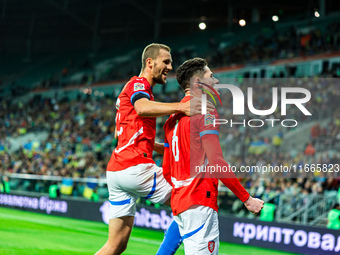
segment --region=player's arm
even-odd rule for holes
[[[115,128],[114,135],[115,139],[117,139],[118,140],[117,127],[115,124]]]
[[[164,148],[163,162],[162,166],[163,170],[163,175],[164,177],[171,186],[172,184],[171,180],[170,163],[170,155],[171,157],[169,146],[165,138]]]
[[[230,169],[228,163],[224,160],[222,151],[219,140],[219,136],[216,134],[209,134],[201,136],[202,144],[210,165],[213,166],[219,166],[223,169]],[[223,184],[229,188],[243,203],[249,198],[249,194],[241,184],[235,175],[232,171],[226,171],[221,173],[217,172],[213,173],[213,177],[221,180]]]
[[[156,142],[154,144],[154,151],[158,153],[159,154],[164,155],[164,143],[160,143]]]
[[[202,103],[200,98],[194,97],[190,101],[185,102],[173,103],[163,103],[149,100],[147,96],[134,100],[134,107],[138,115],[144,117],[156,117],[168,115],[176,113],[183,113],[188,116],[196,115],[201,113],[201,109]],[[214,107],[212,103],[208,101],[207,104],[207,112],[210,112],[214,110]]]
[[[220,173],[216,172],[214,173],[214,177],[220,179],[224,185],[228,187],[244,204],[247,208],[247,209],[253,213],[259,213],[263,207],[264,202],[260,199],[252,198],[249,194],[241,184],[234,173],[230,169],[228,163],[224,159],[222,151],[219,140],[219,136],[215,133],[216,134],[209,134],[209,133],[201,137],[202,143],[210,165],[215,166],[217,165],[225,169],[229,169],[229,171]]]

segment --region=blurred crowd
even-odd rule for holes
[[[0,105],[0,175],[8,172],[67,177],[86,177],[105,178],[106,165],[117,142],[114,137],[115,100],[117,95],[107,95],[103,98],[80,95],[77,99],[57,98],[51,99],[36,97],[27,103],[14,103],[9,100],[1,100]],[[280,97],[280,87],[302,87],[308,89],[313,96],[305,106],[312,114],[312,117],[306,116],[295,106],[288,107],[286,119],[295,119],[300,123],[316,122],[306,132],[310,133],[307,140],[293,142],[283,147],[288,128],[276,128],[276,132],[263,135],[263,129],[245,127],[238,125],[221,129],[220,141],[228,162],[238,168],[242,166],[287,165],[323,164],[327,165],[340,163],[340,110],[339,106],[340,84],[334,77],[338,77],[337,73],[328,72],[319,77],[292,79],[273,79],[260,84],[252,84],[249,79],[241,79],[237,81],[240,88],[245,92],[247,87],[254,87],[253,104],[255,109],[269,109],[272,104],[271,87],[278,87]],[[217,67],[235,64],[264,62],[276,59],[289,58],[339,50],[340,22],[330,24],[324,32],[314,29],[305,34],[299,33],[292,26],[289,30],[281,32],[274,30],[270,38],[259,37],[253,42],[244,42],[238,46],[224,47],[223,42],[217,43],[213,40],[208,41],[211,49],[206,55],[210,66]],[[266,176],[251,174],[246,178],[241,179],[244,186],[255,196],[277,204],[275,198],[279,194],[293,197],[303,203],[305,194],[322,194],[339,189],[340,178],[329,173],[315,173],[307,176]],[[119,64],[119,68],[111,67],[99,76],[94,73],[94,66],[89,59],[77,65],[72,59],[60,74],[48,76],[40,82],[38,89],[45,89],[62,87],[73,85],[74,81],[69,80],[70,75],[81,70],[89,70],[80,79],[80,83],[87,84],[123,79],[127,80],[131,75],[138,75],[140,66],[139,62]],[[232,114],[232,94],[221,89],[224,106],[218,110],[221,118],[240,122],[244,119],[259,119],[256,115],[236,116]],[[16,139],[27,133],[41,134],[46,133],[47,137],[43,142],[29,141],[13,152],[8,138]],[[197,56],[196,52],[189,47],[172,53],[175,68],[185,60]],[[180,101],[184,93],[180,92],[170,94],[162,93],[155,95],[155,100],[166,102]],[[167,117],[159,117],[157,121],[157,134],[156,141],[162,142],[164,138],[163,125]],[[280,99],[277,110],[265,119],[282,119]],[[222,198],[230,193],[221,193],[220,208],[230,208],[230,200]],[[237,202],[231,204],[231,210],[243,212]],[[40,185],[30,188],[46,192],[47,186]],[[162,157],[156,154],[154,158],[158,165],[162,165]],[[135,59],[140,59],[141,52],[137,51],[131,56]],[[299,126],[289,130],[297,130]]]
[[[172,49],[172,56],[174,70],[186,60],[197,56],[206,58],[209,64],[213,68],[223,67],[238,64],[253,64],[268,63],[275,60],[315,55],[319,53],[336,52],[340,50],[340,22],[333,22],[327,26],[324,32],[317,28],[312,28],[306,31],[299,32],[296,27],[291,26],[288,30],[279,30],[274,27],[267,30],[268,36],[261,35],[251,41],[244,40],[240,43],[226,47],[226,41],[217,42],[213,37],[208,40],[209,50],[205,52],[198,52],[195,48],[188,46],[178,50]],[[74,60],[69,61],[68,67],[65,67],[59,75],[50,75],[48,79],[43,79],[39,86],[42,88],[46,88],[60,84],[60,86],[68,86],[71,84],[88,84],[128,79],[130,77],[139,73],[141,65],[139,61],[131,61],[133,59],[139,59],[142,53],[142,49],[138,49],[129,54],[130,61],[123,61],[108,67],[103,71],[96,72],[94,64],[88,59],[76,65]],[[66,78],[71,74],[82,69],[88,71],[78,80],[71,81]],[[335,70],[324,70],[325,73],[330,72],[334,78],[340,75]],[[286,76],[281,74],[281,78]],[[56,77],[60,77],[59,81]]]
[[[232,45],[228,45],[226,41],[217,41],[213,36],[206,41],[210,49],[204,52],[199,52],[194,48],[190,46],[186,46],[179,49],[173,49],[172,54],[174,71],[182,63],[186,60],[197,56],[206,58],[210,66],[214,68],[223,67],[238,64],[258,64],[263,63],[267,64],[274,60],[308,56],[314,55],[320,53],[336,52],[340,50],[340,22],[331,22],[323,30],[313,26],[300,30],[296,27],[292,26],[288,29],[278,29],[274,27],[270,27],[266,28],[266,32],[254,38],[236,43]],[[134,61],[139,60],[142,53],[142,49],[136,49],[128,54],[128,57],[123,57],[116,61],[113,61],[104,68],[97,68],[95,63],[89,57],[81,60],[70,59],[67,63],[64,68],[55,73],[46,74],[32,89],[37,90],[44,90],[54,88],[59,88],[83,84],[90,85],[94,83],[99,83],[125,80],[140,72],[140,61]],[[22,95],[21,90],[28,90],[23,86],[13,81],[12,87],[21,89],[12,89],[11,93],[14,96]],[[340,76],[337,70],[322,70],[326,73],[330,73],[334,77]],[[278,77],[286,77],[282,72]],[[294,75],[293,69],[288,75]],[[74,74],[78,74],[75,79]],[[5,79],[0,77],[0,81]]]
[[[213,63],[214,67],[224,66],[232,64],[245,64],[269,62],[273,60],[309,56],[320,53],[329,52],[335,52],[340,50],[340,22],[333,22],[326,27],[325,31],[313,27],[304,31],[298,31],[297,27],[292,26],[286,30],[279,30],[274,27],[272,28],[268,28],[267,32],[268,36],[261,35],[253,40],[246,40],[239,44],[229,47],[225,47],[225,41],[217,42],[212,38],[209,43],[211,50],[210,54],[208,56],[209,63]]]
[[[307,123],[314,122],[322,122],[311,129],[310,139],[304,142],[304,149],[317,145],[317,149],[323,148],[326,144],[330,149],[339,144],[340,138],[339,132],[340,126],[340,111],[339,106],[340,88],[339,79],[323,77],[284,79],[262,79],[260,84],[256,84],[255,80],[245,79],[238,84],[246,95],[247,87],[253,87],[254,90],[252,100],[254,108],[260,110],[266,110],[271,108],[273,100],[272,87],[278,88],[278,104],[276,110],[271,114],[267,116],[257,116],[246,110],[244,115],[233,115],[232,94],[222,88],[219,92],[224,105],[217,108],[220,118],[239,123],[253,119],[281,120],[276,122],[267,121],[263,121],[264,128],[250,128],[249,125],[221,125],[221,138],[228,146],[224,149],[232,154],[236,151],[244,157],[247,153],[251,154],[260,155],[266,152],[271,151],[278,155],[280,153],[284,138],[287,132],[295,130]],[[281,108],[280,89],[283,87],[299,87],[307,89],[311,93],[312,97],[304,106],[313,116],[306,116],[298,107],[291,105],[287,106],[287,115],[281,115]],[[289,128],[284,127],[279,123],[284,119],[293,119],[297,121],[297,127]],[[297,155],[297,150],[302,151],[302,145],[292,142],[289,149],[294,159]],[[294,95],[290,92],[288,98],[301,98],[303,94],[297,93]],[[274,132],[263,133],[265,127],[270,127],[273,125]],[[260,125],[257,122],[252,125]],[[312,153],[312,157],[316,153]]]
[[[1,102],[0,121],[0,170],[15,173],[24,173],[42,175],[73,177],[90,177],[105,178],[106,165],[110,157],[112,149],[115,145],[116,141],[114,138],[114,123],[115,111],[113,98],[107,97],[101,99],[95,98],[78,98],[72,101],[65,99],[59,101],[55,99],[40,99],[36,98],[32,100],[27,104],[20,103],[16,105],[6,101]],[[30,141],[26,142],[19,150],[11,153],[11,146],[6,138],[10,137],[14,139],[20,137],[20,134],[30,133],[33,132],[37,135],[44,132],[47,132],[47,139],[42,142]]]
[[[86,177],[105,178],[106,165],[117,142],[114,138],[115,95],[107,95],[103,98],[79,94],[78,98],[71,100],[65,98],[61,99],[51,99],[36,97],[26,104],[20,103],[15,104],[8,101],[2,101],[0,105],[0,169],[2,173],[6,172],[69,177]],[[292,107],[288,109],[289,114],[286,118],[295,118],[301,125],[314,120],[315,124],[310,129],[308,138],[303,145],[292,143],[283,150],[282,144],[288,132],[286,128],[278,128],[275,135],[261,136],[262,129],[244,127],[240,125],[225,128],[221,126],[220,139],[227,161],[238,168],[242,166],[279,165],[288,165],[293,164],[300,166],[307,164],[338,164],[340,160],[337,152],[340,139],[340,112],[337,99],[340,95],[340,88],[335,79],[317,78],[309,79],[276,80],[256,86],[253,103],[256,109],[269,109],[272,103],[270,90],[271,86],[279,87],[291,82],[290,86],[294,86],[296,82],[302,82],[297,85],[307,88],[314,95],[306,107],[314,115],[309,119],[301,113],[299,109]],[[258,182],[256,174],[250,174],[248,178],[243,180],[244,184],[259,196],[266,195],[268,190],[272,192],[286,192],[283,183],[276,185],[271,176],[259,176],[268,178],[268,181]],[[37,135],[46,132],[48,137],[42,142],[28,141],[17,151],[11,151],[11,145],[8,138],[16,139],[24,134],[32,132]],[[221,90],[221,97],[226,104],[222,109],[217,108],[221,117],[241,122],[242,116],[233,116],[231,111],[232,107],[227,103],[232,101],[230,93],[226,93]],[[171,102],[177,101],[183,96],[183,92],[168,94],[162,93],[155,95],[156,101]],[[327,178],[333,176],[322,173],[317,175],[300,176],[309,178],[311,183],[324,187]],[[157,134],[156,141],[162,142],[164,138],[163,125],[167,116],[157,118]],[[268,118],[275,119],[281,119],[280,107]],[[156,154],[154,160],[158,165],[162,165],[162,157]],[[241,90],[250,84],[244,81],[240,85]],[[275,176],[285,178],[295,178],[296,176]],[[250,115],[246,119],[259,118]],[[310,189],[301,189],[311,193]],[[300,181],[299,187],[304,188]],[[317,191],[322,193],[323,189]]]
[[[251,64],[268,63],[271,61],[279,59],[286,59],[303,56],[308,56],[320,53],[331,52],[337,52],[340,48],[340,22],[334,22],[329,24],[324,32],[319,29],[315,28],[300,33],[293,25],[290,29],[281,31],[274,28],[269,28],[268,36],[261,35],[251,41],[244,40],[240,43],[226,47],[226,41],[215,42],[217,41],[213,38],[208,39],[209,51],[198,53],[196,49],[190,46],[184,47],[178,50],[172,50],[173,66],[175,70],[182,63],[186,60],[197,56],[206,58],[210,66],[214,68],[223,67],[238,64]],[[130,61],[122,61],[107,67],[104,71],[96,72],[94,64],[88,59],[76,65],[74,60],[70,61],[67,67],[63,69],[61,74],[57,75],[50,75],[47,79],[43,79],[39,86],[42,88],[46,88],[60,84],[60,86],[66,86],[74,84],[88,84],[112,81],[126,79],[139,73],[140,69],[140,61],[131,61],[131,59],[139,59],[142,53],[142,49],[137,49],[129,54]],[[87,72],[80,79],[71,81],[67,79],[72,73],[85,69]],[[333,70],[324,70],[324,72],[330,72],[334,77],[339,75]],[[280,77],[284,77],[283,73]],[[56,77],[60,77],[59,81]]]
[[[117,143],[114,137],[115,120],[115,95],[107,95],[103,97],[92,97],[88,95],[79,94],[78,98],[71,100],[64,98],[59,100],[37,97],[25,104],[20,102],[16,104],[8,100],[0,102],[0,176],[7,173],[19,173],[54,176],[71,177],[83,177],[106,178],[106,166]],[[16,140],[25,135],[33,133],[37,137],[42,134],[46,134],[46,139],[32,139],[27,141],[17,150],[12,150],[10,139]],[[162,129],[164,118],[159,118],[157,122],[157,133],[159,141],[164,139]],[[176,94],[167,96],[159,94],[159,100],[166,102],[175,101]],[[31,188],[37,191],[47,191],[49,186],[37,185]],[[158,165],[162,165],[162,157],[155,155],[155,160]]]
[[[298,122],[298,126],[293,128],[283,128],[278,121],[274,132],[263,132],[263,128],[252,128],[241,125],[221,125],[220,138],[225,157],[229,163],[239,169],[243,166],[251,166],[253,170],[240,176],[243,185],[249,189],[251,195],[265,200],[278,206],[279,197],[287,199],[292,206],[285,211],[292,213],[308,202],[307,197],[311,195],[316,196],[330,195],[333,200],[340,187],[340,172],[339,168],[340,162],[340,110],[339,106],[340,88],[338,79],[334,79],[326,75],[322,77],[287,79],[272,79],[267,82],[263,78],[261,84],[251,84],[249,79],[238,83],[244,92],[248,86],[256,88],[253,94],[254,109],[268,110],[272,104],[271,87],[302,87],[308,89],[312,95],[311,100],[305,104],[306,109],[311,112],[313,116],[305,116],[296,106],[287,108],[287,115],[282,117],[280,99],[277,110],[270,116],[257,116],[249,113],[245,116],[237,116],[232,114],[232,95],[222,90],[219,91],[225,105],[218,110],[220,118],[234,121],[240,123],[244,120],[255,119],[294,119]],[[240,202],[230,193],[221,192],[220,207],[227,211],[244,215],[246,211]],[[263,166],[285,166],[291,169],[291,165],[297,169],[297,173],[292,171],[286,172],[281,171],[272,173],[265,172]],[[327,171],[314,171],[318,164]]]

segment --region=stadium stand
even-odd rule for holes
[[[113,105],[124,80],[139,72],[140,65],[138,61],[132,61],[141,55],[140,49],[136,48],[128,54],[114,53],[112,58],[102,55],[91,59],[80,53],[68,55],[68,62],[63,56],[37,60],[34,67],[20,74],[2,71],[0,78],[0,84],[2,100],[0,106],[0,162],[1,176],[13,173],[68,177],[104,178],[106,165],[117,142],[114,138],[114,123],[115,109]],[[313,118],[306,119],[298,109],[293,109],[289,116],[304,124],[288,132],[277,128],[269,130],[235,127],[230,128],[221,134],[226,160],[237,167],[244,165],[289,165],[291,161],[298,165],[316,163],[329,165],[339,164],[340,135],[340,114],[339,105],[340,87],[336,79],[340,74],[339,65],[333,64],[310,78],[288,79],[293,77],[310,76],[296,73],[289,65],[284,72],[273,73],[272,78],[288,78],[284,80],[276,79],[257,87],[254,96],[255,108],[268,109],[272,102],[270,88],[274,86],[279,87],[285,82],[284,86],[303,86],[316,95],[306,106],[313,112]],[[246,38],[241,34],[229,41],[213,35],[207,39],[196,36],[185,42],[205,41],[206,47],[194,47],[190,44],[184,46],[176,44],[172,53],[175,67],[185,60],[197,56],[206,57],[211,66],[218,68],[235,65],[260,65],[268,66],[275,61],[301,57],[308,57],[323,53],[337,53],[340,49],[340,23],[333,17],[307,26],[305,22],[295,27],[288,23],[279,27],[270,27],[260,36],[256,34]],[[253,176],[242,179],[242,183],[250,190],[251,195],[258,197],[276,206],[276,210],[281,210],[281,219],[306,223],[315,219],[319,213],[317,206],[323,207],[322,215],[334,206],[333,199],[340,187],[340,179],[321,174],[308,179],[300,177],[275,179],[271,178],[258,179]],[[14,179],[9,182],[12,189],[49,193],[49,187],[58,182],[41,180],[27,181]],[[222,211],[245,216],[245,211],[241,204],[226,190],[221,190],[219,203]],[[97,186],[68,184],[66,193],[81,196],[91,197]],[[13,150],[13,141],[26,134],[33,134],[37,136],[43,132],[47,132],[47,138],[40,141],[26,141],[20,149]],[[183,93],[174,85],[171,94],[169,90],[159,91],[155,94],[158,100],[167,102],[176,101]],[[59,89],[75,89],[80,89],[78,95],[71,97],[57,95],[50,97],[41,96],[40,92],[49,92],[53,94]],[[296,215],[287,217],[305,205],[311,207],[316,205],[315,210],[306,220]],[[112,90],[104,95],[95,95],[96,85],[111,84]],[[163,138],[162,125],[167,117],[157,118],[157,140],[162,142]],[[244,73],[237,81],[241,89],[245,89],[251,80],[248,73]],[[222,92],[221,96],[227,102],[233,102],[230,94]],[[219,113],[227,119],[234,118],[230,112],[224,111]],[[155,155],[155,161],[161,166],[161,157]],[[270,118],[278,118],[279,109]],[[326,196],[326,204],[322,204],[321,196]],[[33,92],[34,97],[27,97],[28,92]],[[100,194],[106,196],[104,187]],[[313,195],[313,201],[308,200],[309,195]],[[292,201],[287,205],[282,205],[286,201]],[[231,104],[223,108],[230,109]],[[247,29],[254,29],[256,24]]]

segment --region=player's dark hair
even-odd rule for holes
[[[204,69],[207,65],[207,61],[205,59],[199,58],[194,58],[184,62],[183,64],[179,66],[176,72],[176,77],[179,84],[183,90],[184,90],[190,87],[190,79],[195,75],[202,77],[205,71]]]
[[[142,54],[142,71],[145,69],[146,65],[146,61],[148,58],[155,59],[158,57],[160,49],[163,49],[169,52],[171,52],[171,48],[163,44],[153,43],[147,46],[146,46]]]

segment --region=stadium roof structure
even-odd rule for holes
[[[287,0],[283,1],[261,0],[175,0],[170,1],[158,0],[61,0],[1,0],[0,5],[0,52],[25,54],[74,50],[86,50],[90,49],[94,51],[134,41],[149,39],[156,41],[162,38],[171,36],[199,32],[198,23],[204,21],[207,25],[207,29],[223,28],[232,29],[233,26],[238,26],[238,20],[242,18],[250,22],[255,21],[271,20],[272,15],[276,14],[283,18],[287,16],[298,15],[312,18],[314,10],[319,10],[323,15],[333,11],[340,10],[340,0]]]

